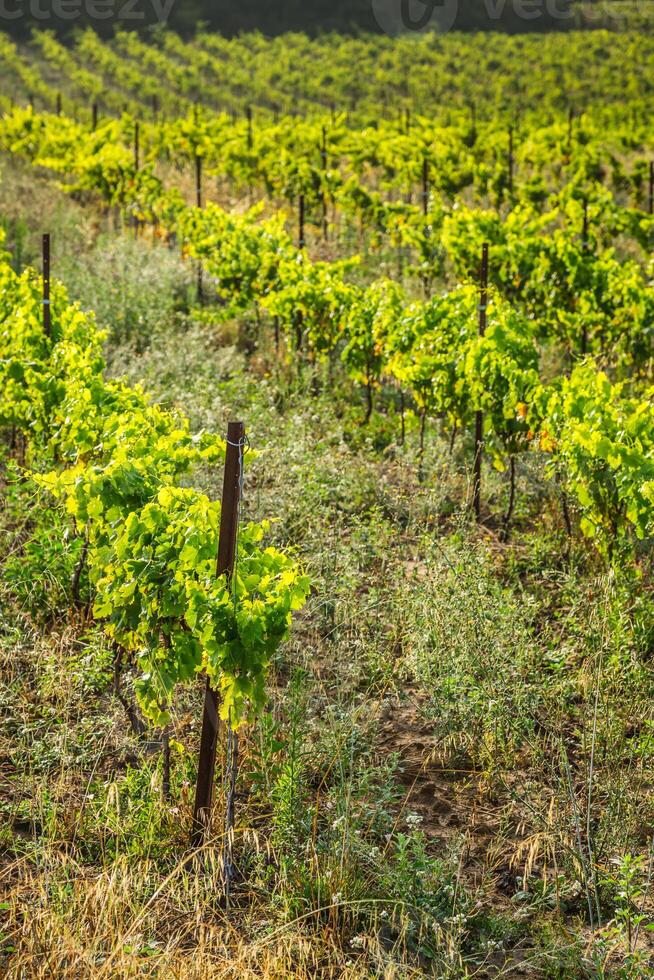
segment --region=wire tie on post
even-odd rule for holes
[[[243,449],[243,455],[245,455],[251,448],[250,440],[246,434],[243,439],[237,443],[230,441],[232,440],[225,439],[226,444],[234,447],[239,449]]]

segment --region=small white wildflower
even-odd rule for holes
[[[486,952],[490,953],[503,950],[504,946],[503,941],[495,940],[489,937],[482,945]]]
[[[406,822],[409,827],[416,827],[420,825],[423,821],[423,817],[417,813],[411,812],[406,815]]]

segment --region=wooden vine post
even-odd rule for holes
[[[583,213],[582,232],[581,247],[583,255],[588,255],[590,252],[589,227],[588,200],[586,197],[583,202]],[[586,322],[584,320],[581,339],[581,353],[583,357],[587,354],[588,346],[588,330]]]
[[[196,192],[196,204],[197,208],[202,209],[202,158],[196,151],[195,160]]]
[[[97,129],[98,121],[98,106],[95,101],[92,105],[92,131],[95,131]]]
[[[44,233],[42,240],[42,266],[43,288],[43,326],[45,335],[49,338],[51,335],[51,314],[50,291],[50,233]]]
[[[513,126],[510,126],[508,132],[508,192],[510,197],[513,197],[514,187],[514,131]]]
[[[135,173],[138,173],[140,166],[140,126],[138,120],[134,124],[133,149],[133,158]],[[132,220],[135,237],[138,237],[139,233],[139,219],[136,213],[133,213]]]
[[[304,195],[302,192],[299,196],[298,209],[298,248],[301,250],[305,248],[306,241],[305,240],[305,200]]]
[[[648,205],[648,211],[650,215],[654,214],[654,161],[650,161],[649,168],[649,182]]]
[[[298,201],[298,248],[302,250],[306,247],[305,232],[305,201],[304,194],[300,193]],[[303,345],[303,314],[301,310],[295,312],[295,323],[296,349],[298,353],[302,351]]]
[[[245,430],[243,422],[228,422],[226,452],[216,573],[217,577],[226,574],[229,585],[235,564]],[[207,678],[206,684],[196,786],[191,843],[194,849],[202,846],[209,831],[214,782],[217,740],[219,724],[219,696]]]
[[[421,196],[423,217],[425,220],[424,233],[425,241],[431,237],[431,228],[427,221],[429,215],[430,193],[430,170],[429,159],[425,148],[422,163],[422,183]],[[421,273],[421,277],[424,294],[427,298],[429,295],[429,274],[425,271]]]
[[[570,153],[572,148],[573,131],[574,115],[574,107],[570,105],[568,112],[568,135],[567,137],[568,153]]]
[[[196,199],[196,208],[202,209],[202,158],[196,151],[195,158]],[[204,300],[203,277],[203,269],[201,260],[199,260],[197,271],[197,298],[200,305]]]
[[[252,108],[249,104],[246,109],[247,129],[247,147],[248,151],[251,151],[253,147],[253,115]]]
[[[483,412],[479,409],[475,415],[475,451],[473,477],[473,506],[476,519],[479,523],[481,515],[481,477],[483,442]],[[478,331],[480,338],[485,335],[487,320],[488,284],[488,259],[489,247],[487,242],[482,245],[482,254],[480,272],[480,293]]]
[[[327,144],[327,135],[326,128],[323,124],[322,128],[321,151],[321,167],[324,180],[328,167]],[[322,212],[322,222],[323,240],[328,241],[328,227],[327,196],[324,186],[321,194]]]
[[[56,115],[60,117],[62,110],[62,97],[60,92],[58,92],[56,98]]]

